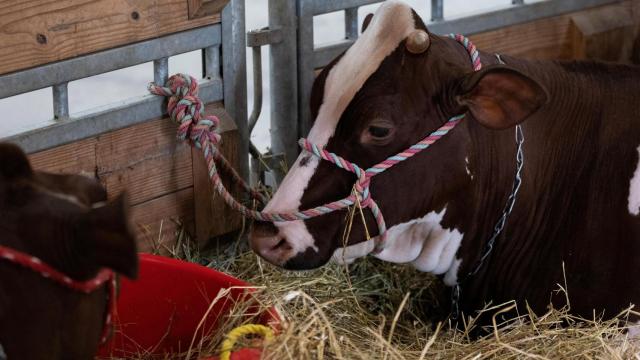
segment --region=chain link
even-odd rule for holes
[[[493,233],[486,244],[482,255],[470,272],[465,275],[453,288],[451,293],[452,311],[451,317],[454,321],[458,319],[460,312],[459,306],[462,289],[460,283],[477,274],[482,267],[485,261],[491,254],[497,239],[503,231],[509,216],[513,210],[515,203],[522,181],[522,171],[524,164],[524,153],[523,149],[524,137],[523,131],[521,125],[515,126],[515,140],[517,145],[516,160],[516,172],[511,192],[508,198],[505,206],[503,210],[502,215],[494,227]],[[505,64],[500,55],[494,55],[500,64]]]

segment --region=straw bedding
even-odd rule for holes
[[[263,358],[270,359],[519,359],[525,358],[546,359],[640,359],[640,346],[627,338],[623,320],[634,312],[631,308],[612,320],[584,319],[571,316],[566,309],[551,309],[545,314],[527,313],[505,323],[496,323],[487,329],[487,335],[475,340],[469,336],[469,331],[474,328],[473,319],[467,318],[467,331],[456,330],[448,323],[435,323],[431,320],[440,307],[439,302],[447,301],[440,280],[406,266],[390,264],[371,258],[363,259],[348,267],[332,264],[313,271],[292,272],[279,269],[263,261],[247,249],[243,242],[236,242],[228,247],[208,254],[201,254],[190,247],[185,235],[181,233],[175,246],[163,249],[174,256],[203,264],[245,280],[258,288],[252,296],[263,308],[275,307],[284,321],[274,342],[265,346]],[[251,322],[253,318],[243,315],[247,310],[248,304],[237,304],[231,314],[225,319],[222,331],[190,348],[191,354],[216,355],[225,333],[239,325]],[[247,339],[240,346],[262,346],[260,339]],[[513,303],[492,306],[509,310]]]

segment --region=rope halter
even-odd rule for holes
[[[72,279],[68,276],[42,261],[41,259],[11,248],[0,245],[0,260],[4,260],[23,267],[39,274],[43,277],[71,290],[84,293],[89,294],[101,288],[104,284],[108,284],[107,310],[105,316],[105,320],[101,335],[100,343],[102,344],[106,342],[110,334],[113,315],[115,311],[116,287],[116,278],[113,271],[105,268],[100,270],[94,278],[84,281],[77,281]]]
[[[366,170],[334,153],[328,151],[303,138],[298,142],[302,149],[347,171],[354,173],[357,177],[352,194],[345,198],[306,210],[299,210],[288,213],[270,213],[253,210],[240,203],[227,191],[220,178],[216,163],[232,175],[234,182],[241,185],[253,198],[266,205],[267,200],[262,194],[252,189],[237,173],[220,153],[216,146],[220,141],[220,134],[214,133],[220,121],[214,116],[203,116],[204,107],[197,95],[197,83],[194,78],[183,74],[176,74],[169,79],[165,87],[149,84],[149,91],[153,94],[169,97],[168,112],[172,120],[178,123],[178,139],[189,140],[194,146],[203,150],[208,167],[210,180],[216,190],[230,207],[248,217],[259,221],[278,222],[304,220],[347,208],[356,204],[370,209],[376,221],[379,232],[375,239],[374,255],[384,249],[387,228],[381,210],[371,195],[370,186],[372,177],[381,173],[395,165],[410,158],[429,147],[447,134],[465,118],[464,114],[452,117],[446,123],[414,145]],[[474,44],[463,35],[448,35],[463,45],[469,54],[475,71],[481,70],[480,56]]]

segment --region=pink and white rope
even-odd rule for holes
[[[336,154],[319,147],[305,139],[301,139],[299,143],[302,149],[347,171],[354,173],[358,178],[354,186],[354,193],[343,199],[309,209],[285,213],[272,213],[253,210],[238,202],[229,192],[222,183],[217,165],[232,175],[233,181],[238,184],[256,200],[266,205],[267,200],[262,194],[252,189],[237,173],[220,153],[216,146],[220,141],[220,135],[215,132],[220,120],[214,116],[205,116],[203,112],[204,106],[197,96],[197,82],[193,77],[182,74],[172,75],[164,87],[153,84],[149,84],[149,91],[153,94],[169,97],[168,112],[172,120],[178,123],[178,139],[189,140],[191,144],[204,152],[210,179],[215,189],[229,206],[247,217],[260,221],[279,222],[309,219],[353,206],[358,202],[364,208],[369,208],[376,221],[379,231],[376,237],[374,253],[382,251],[387,230],[384,218],[378,205],[371,195],[370,186],[372,177],[383,172],[397,164],[410,158],[429,147],[446,135],[465,118],[464,114],[452,117],[443,125],[420,141],[402,152],[390,157],[366,170]],[[449,36],[462,44],[469,53],[475,71],[480,70],[482,66],[478,52],[474,44],[463,35],[453,35]]]

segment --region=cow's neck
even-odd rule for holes
[[[584,189],[594,175],[593,160],[611,137],[612,126],[605,126],[604,120],[622,116],[633,101],[628,98],[640,95],[633,84],[640,80],[637,70],[620,65],[613,73],[624,72],[627,76],[612,80],[610,72],[590,68],[614,65],[596,65],[589,63],[566,64],[546,62],[529,62],[506,57],[507,64],[528,74],[539,81],[549,92],[550,102],[522,124],[525,136],[523,182],[513,211],[491,257],[486,261],[479,273],[467,281],[473,298],[477,299],[510,300],[527,291],[524,277],[533,278],[547,282],[562,281],[563,252],[576,237],[575,230],[586,217],[580,202],[587,201],[579,189]],[[449,206],[452,210],[443,225],[460,228],[464,235],[458,256],[463,260],[458,277],[463,278],[476,263],[493,231],[493,227],[501,215],[510,193],[516,170],[516,148],[514,130],[491,131],[472,121],[466,121],[465,126],[469,136],[469,167],[473,177],[469,184]],[[536,265],[543,261],[549,265],[545,268]],[[548,301],[549,292],[543,300]]]

